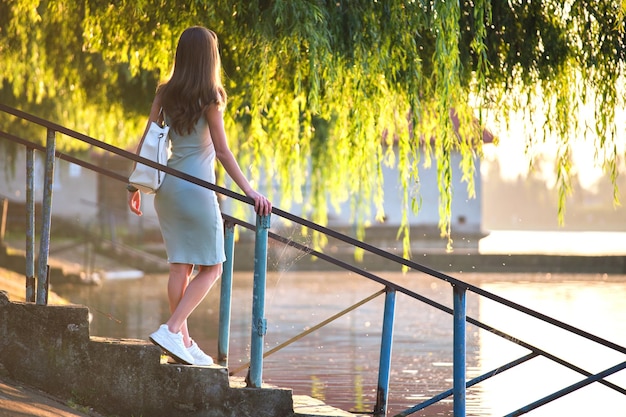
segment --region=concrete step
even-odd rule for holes
[[[260,388],[246,387],[241,378],[229,378],[227,368],[215,365],[209,367],[168,364],[158,347],[145,340],[103,338],[89,335],[88,308],[83,306],[44,306],[31,303],[11,302],[5,292],[0,291],[0,363],[6,370],[11,379],[22,382],[57,397],[81,405],[86,405],[105,415],[141,415],[155,417],[266,417],[342,417],[354,415],[325,405],[321,402],[305,396],[293,396],[291,389],[265,385]]]
[[[365,414],[355,414],[331,406],[324,403],[324,402],[305,395],[293,395],[293,407],[294,413],[293,417],[354,417],[365,416]]]

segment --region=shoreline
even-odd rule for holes
[[[418,273],[430,271],[440,272],[458,279],[465,280],[476,274],[490,274],[489,280],[516,280],[516,274],[538,274],[537,279],[554,282],[559,274],[593,274],[593,281],[604,281],[621,280],[621,276],[626,275],[626,254],[566,254],[560,253],[544,254],[520,252],[516,253],[481,253],[478,249],[457,247],[453,252],[448,253],[441,249],[427,248],[414,248],[410,260],[418,266],[406,273]],[[153,245],[148,254],[137,250],[129,251],[116,251],[105,248],[101,251],[85,254],[82,248],[63,242],[52,242],[50,250],[50,301],[52,297],[53,285],[73,284],[96,285],[102,280],[140,278],[147,274],[169,273],[163,245]],[[323,259],[314,259],[305,252],[273,241],[268,246],[267,272],[322,272],[339,270],[339,267]],[[402,271],[401,265],[377,255],[365,253],[362,260],[355,259],[354,248],[347,248],[342,245],[327,245],[323,251],[327,255],[361,270],[393,273]],[[0,268],[14,272],[21,280],[21,284],[0,281],[0,289],[11,288],[23,300],[25,293],[25,253],[19,242],[5,242],[0,249]],[[241,239],[235,246],[234,258],[235,272],[254,271],[254,259],[250,255],[254,250],[254,242],[248,239]],[[504,232],[496,240],[512,235]],[[589,239],[587,243],[594,246],[594,239]],[[554,244],[548,238],[543,244]],[[559,234],[560,238],[572,237]],[[626,236],[617,232],[618,237]],[[90,259],[89,263],[85,264],[85,259]]]
[[[6,292],[12,302],[25,302],[26,289],[25,288],[25,279],[24,275],[7,269],[0,265],[0,291]],[[71,305],[71,302],[55,293],[51,289],[48,293],[48,305]]]

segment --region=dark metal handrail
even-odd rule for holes
[[[301,225],[362,249],[396,263],[427,274],[456,286],[462,287],[475,293],[573,333],[618,351],[626,354],[626,347],[619,345],[563,322],[494,294],[421,264],[388,252],[369,244],[275,207],[272,207],[272,213]],[[158,169],[242,202],[253,205],[253,199],[228,189],[192,176],[182,172],[139,156],[133,153],[111,145],[57,124],[10,107],[0,103],[0,110],[39,125],[58,132],[123,157]],[[88,163],[56,151],[56,155],[62,159],[78,164],[102,174],[107,175],[123,182],[127,182],[127,177],[105,170],[95,165]],[[2,131],[0,135],[17,142],[45,152],[46,148]]]
[[[365,270],[294,241],[271,232],[268,237],[294,248],[301,252],[328,262],[348,271],[355,273],[392,289],[447,313],[453,315],[455,310],[450,308]],[[594,374],[533,345],[523,341],[485,324],[469,316],[465,318],[467,322],[531,351],[531,353],[519,359],[514,360],[492,371],[475,378],[467,383],[467,388],[474,385],[537,356],[542,356],[585,376],[592,377]],[[452,389],[430,399],[398,415],[403,416],[416,412],[451,395]],[[253,231],[255,226],[242,220],[223,214],[224,219],[229,223],[236,224]],[[626,396],[626,389],[600,378],[600,383]]]
[[[395,296],[398,291],[454,316],[454,377],[453,388],[399,414],[403,416],[411,414],[450,395],[454,395],[454,416],[465,416],[465,392],[466,388],[538,356],[543,356],[585,376],[584,380],[565,388],[516,411],[509,415],[520,415],[594,382],[599,382],[625,395],[625,389],[603,379],[626,368],[626,361],[595,374],[582,369],[549,353],[466,316],[465,297],[468,290],[506,306],[626,355],[626,347],[622,346],[553,318],[445,274],[378,248],[274,207],[271,213],[399,264],[447,282],[453,287],[454,299],[454,308],[447,307],[376,275],[268,231],[267,236],[371,280],[384,285],[386,292],[385,313],[381,346],[381,365],[379,369],[378,399],[373,415],[382,416],[386,414],[386,399],[388,387],[388,368],[390,357]],[[472,324],[526,348],[532,352],[497,369],[466,382],[465,377],[465,322]],[[252,199],[232,191],[154,162],[62,126],[10,107],[0,103],[0,111],[42,126],[48,129],[48,139],[57,132],[97,147],[114,154],[158,169],[242,202],[252,204]],[[127,177],[57,151],[52,147],[54,156],[123,182],[127,182]],[[28,149],[51,153],[50,144],[45,147],[0,130],[0,136],[24,146]],[[260,225],[269,230],[269,217],[265,225],[258,217],[256,226],[223,214],[228,229],[236,224],[257,232]],[[259,323],[259,331],[264,330],[264,323]],[[386,356],[387,363],[383,365],[382,356]]]

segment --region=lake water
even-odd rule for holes
[[[344,410],[366,412],[372,410],[375,402],[384,296],[380,296],[314,333],[307,336],[264,360],[263,380],[267,383],[293,389],[296,394],[307,394]],[[488,274],[463,274],[456,277],[618,344],[626,346],[626,276],[523,274],[498,275]],[[393,415],[452,387],[452,316],[398,293],[397,300],[388,416]],[[268,350],[378,291],[382,286],[350,273],[286,271],[268,273],[266,311],[268,327],[265,343]],[[55,287],[55,291],[75,303],[88,306],[93,316],[91,334],[96,336],[146,339],[168,316],[165,275],[149,275],[137,280],[108,280],[98,287]],[[626,361],[625,355],[574,336],[468,292],[468,315],[594,373]],[[467,390],[467,416],[493,416],[504,415],[582,379],[581,375],[543,358],[535,359]],[[626,416],[626,396],[608,387],[596,383],[529,413],[533,416]],[[526,349],[468,324],[467,375],[471,379],[528,353]],[[249,360],[252,284],[252,272],[238,272],[234,276],[229,367],[232,371]],[[219,283],[191,317],[189,323],[193,338],[210,354],[216,356],[219,298]],[[419,273],[380,272],[381,276],[447,306],[452,307],[451,286]],[[419,416],[452,416],[452,402],[451,398],[412,415]],[[606,379],[626,388],[626,370]],[[246,368],[237,375],[245,376]]]

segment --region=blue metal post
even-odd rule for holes
[[[454,310],[453,319],[453,411],[455,417],[466,417],[466,288],[457,285],[453,285],[453,296],[454,300],[453,305]]]
[[[52,188],[54,177],[54,165],[56,141],[56,132],[51,129],[47,129],[47,136],[46,157],[42,209],[42,224],[40,245],[38,269],[37,296],[37,304],[46,306],[48,297],[48,262],[51,222]]]
[[[254,277],[253,286],[252,320],[250,365],[247,383],[248,387],[260,388],[262,384],[263,353],[264,337],[266,333],[267,324],[264,316],[266,281],[267,253],[268,231],[270,224],[270,215],[264,216],[257,215],[255,239]]]
[[[25,298],[26,302],[36,302],[35,259],[34,253],[35,249],[35,214],[34,191],[34,149],[29,147],[26,151],[26,270],[26,296]]]
[[[232,291],[233,272],[234,260],[234,232],[235,226],[231,221],[226,221],[224,225],[225,241],[225,248],[226,260],[223,265],[223,272],[221,280],[219,319],[218,348],[218,363],[223,366],[228,367],[229,342],[231,317]]]
[[[393,339],[393,333],[395,310],[395,300],[396,290],[387,286],[386,290],[383,321],[379,365],[379,371],[376,403],[373,415],[376,417],[384,417],[387,412],[389,386],[391,362],[391,358]]]

